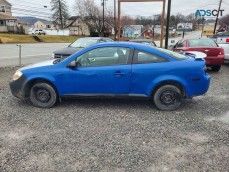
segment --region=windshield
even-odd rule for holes
[[[69,45],[69,47],[82,48],[84,48],[96,43],[97,43],[98,40],[96,39],[89,38],[91,39],[87,38],[80,38],[76,40],[76,41]]]
[[[163,53],[164,53],[178,60],[183,60],[188,58],[188,57],[182,54],[177,53],[166,49],[158,48],[157,49]]]
[[[210,46],[217,47],[217,44],[213,41],[215,40],[207,39],[197,39],[195,40],[189,40],[189,47],[193,47],[204,46]]]

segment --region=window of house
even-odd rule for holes
[[[51,28],[51,26],[50,25],[46,25],[46,28]]]
[[[6,11],[5,10],[5,6],[1,5],[0,6],[0,12],[1,12],[5,13]]]
[[[0,26],[4,26],[4,21],[2,20],[0,20]]]

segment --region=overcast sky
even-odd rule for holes
[[[26,16],[30,15],[32,16],[36,16],[40,18],[47,18],[51,13],[49,9],[51,8],[50,5],[50,0],[14,0],[8,0],[13,6],[13,15],[18,16]],[[218,9],[219,0],[172,0],[171,14],[181,13],[185,15],[192,13],[195,13],[197,9],[201,9],[208,10]],[[122,15],[128,15],[134,17],[139,15],[142,16],[151,16],[155,14],[160,14],[162,10],[162,2],[142,2],[134,3],[130,2],[132,3],[122,3],[121,12]],[[77,14],[73,7],[75,4],[75,0],[66,0],[67,4],[68,2],[69,9],[72,15],[76,15]],[[222,7],[220,8],[226,10],[222,13],[225,14],[229,14],[229,1],[227,0],[223,0]],[[113,9],[114,1],[115,0],[107,0],[106,3],[106,8]],[[101,6],[101,0],[95,0],[98,5]],[[44,6],[48,6],[45,9]]]

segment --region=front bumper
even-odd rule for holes
[[[14,96],[20,99],[25,100],[25,98],[26,100],[28,93],[29,95],[28,90],[26,90],[26,84],[28,80],[27,79],[23,74],[20,78],[14,81],[10,81],[10,84],[9,82],[11,92],[13,95]]]

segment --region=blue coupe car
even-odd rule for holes
[[[85,48],[65,59],[54,59],[25,67],[16,71],[10,84],[11,91],[14,96],[21,99],[29,99],[36,107],[48,108],[53,106],[60,99],[66,97],[90,97],[94,96],[101,97],[145,97],[150,99],[158,109],[165,110],[176,110],[181,104],[183,98],[188,98],[206,93],[209,87],[210,82],[210,78],[206,71],[205,60],[176,53],[168,50],[153,47],[141,44],[124,42],[111,42],[98,44]]]

